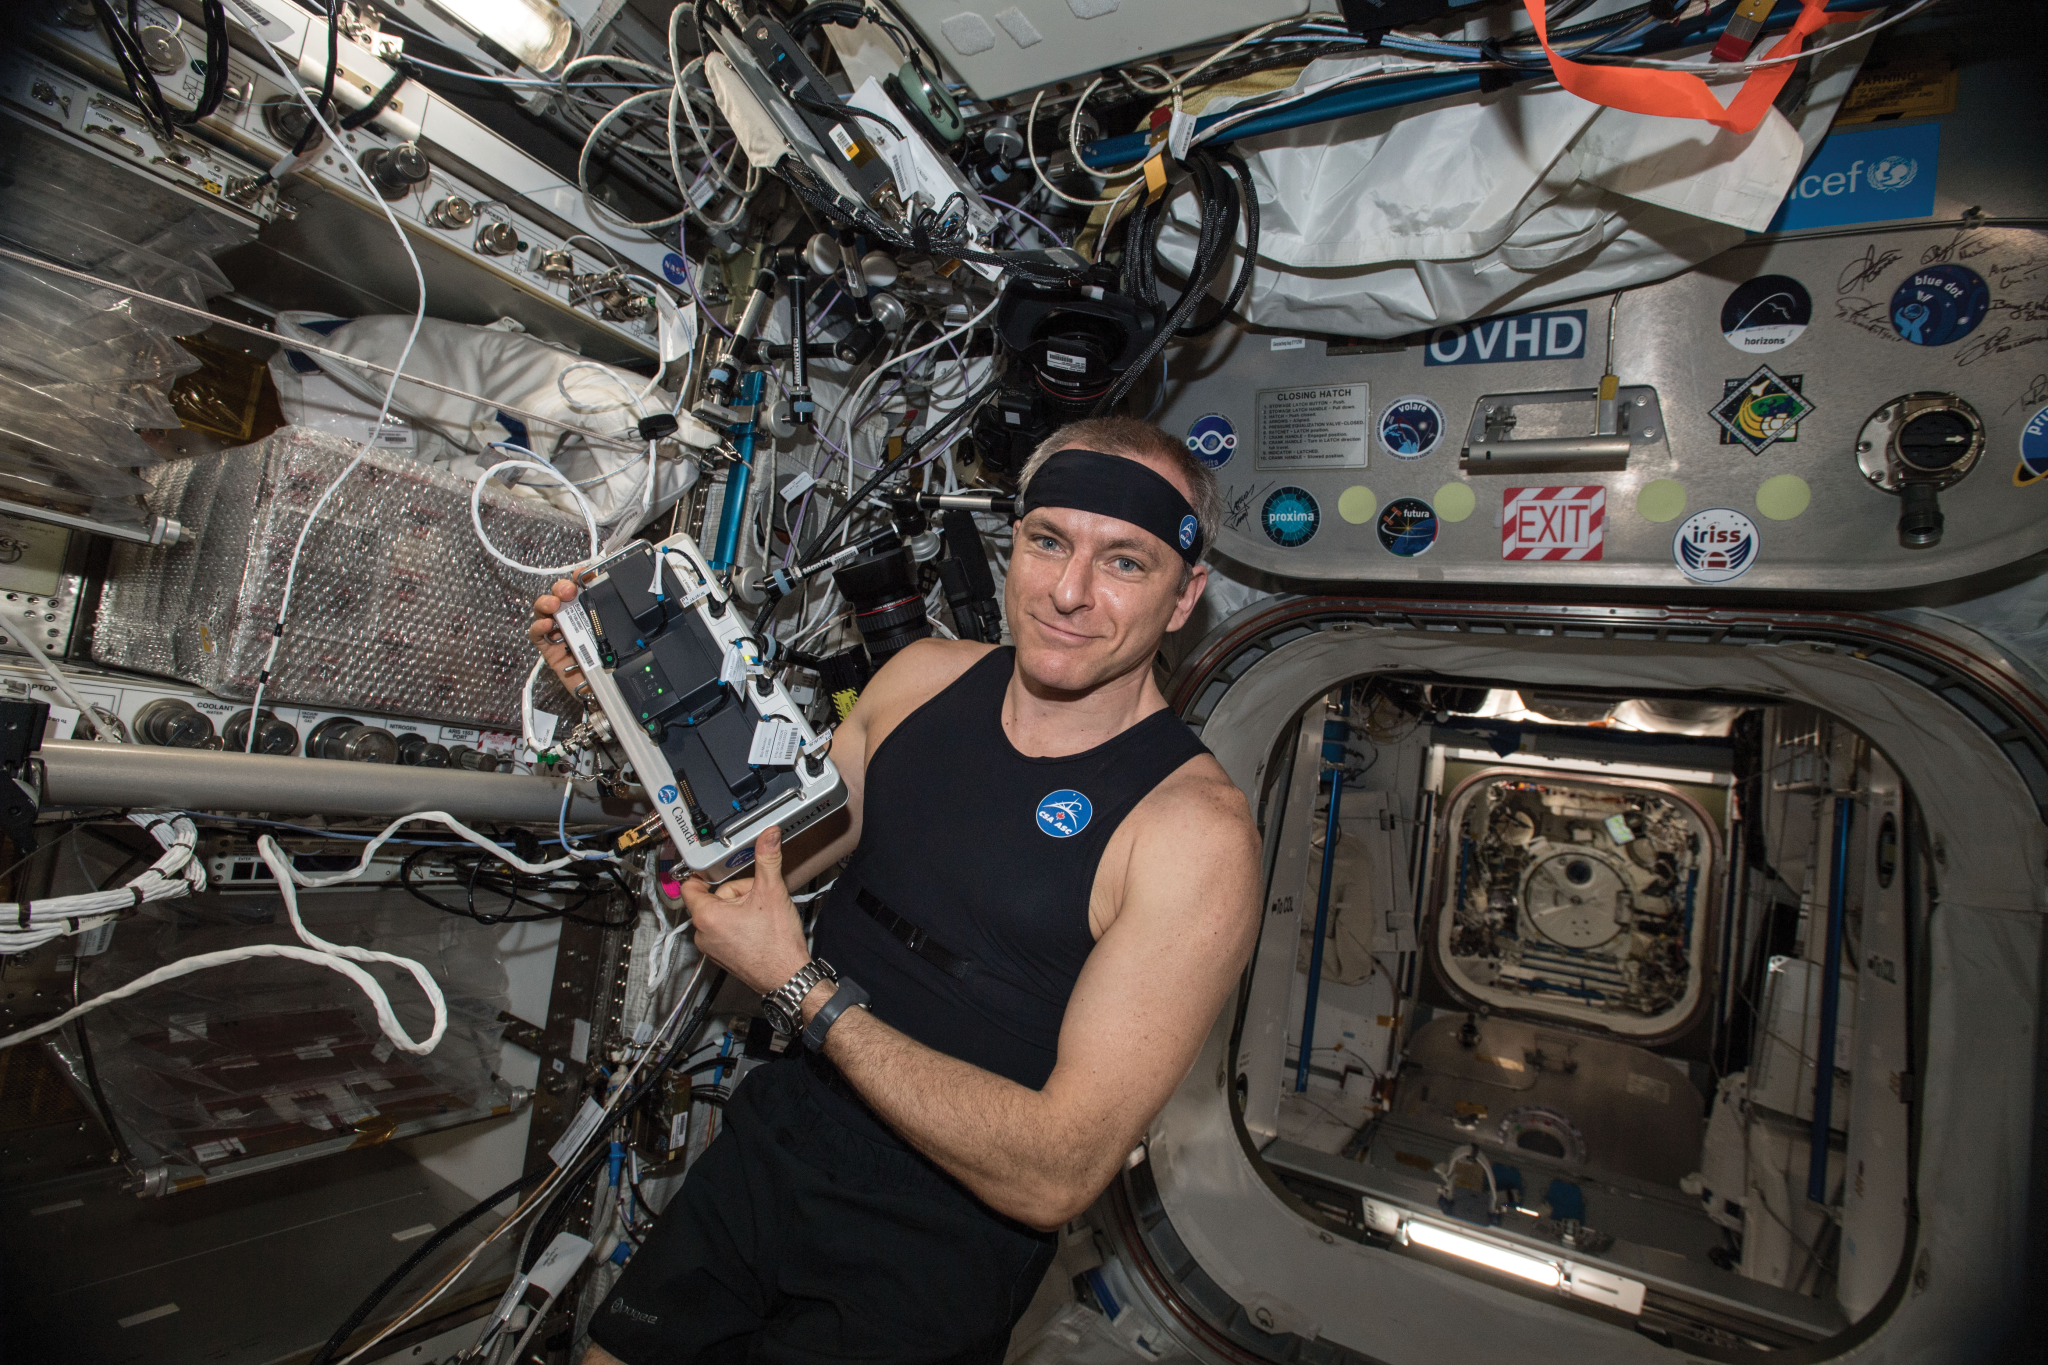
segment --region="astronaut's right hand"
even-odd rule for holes
[[[570,695],[577,695],[585,685],[582,671],[557,627],[554,618],[564,604],[574,599],[577,594],[577,584],[567,579],[556,581],[549,593],[538,597],[534,604],[534,619],[529,628],[529,637]]]

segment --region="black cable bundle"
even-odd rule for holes
[[[423,846],[409,855],[400,867],[400,883],[415,898],[436,909],[487,925],[553,919],[568,919],[606,929],[627,928],[635,921],[631,911],[621,920],[613,921],[580,912],[593,898],[616,891],[631,897],[632,893],[612,865],[602,866],[610,881],[586,864],[571,865],[551,873],[529,874],[507,866],[479,849]],[[430,857],[452,865],[466,892],[463,904],[452,904],[427,893],[419,879],[419,864]],[[502,910],[478,910],[478,891],[505,899]],[[545,894],[578,896],[576,900],[561,908],[531,898]],[[517,906],[526,906],[534,913],[516,913]]]
[[[206,61],[200,98],[191,112],[169,105],[140,45],[135,0],[129,0],[125,24],[114,9],[111,0],[91,0],[106,35],[129,92],[145,118],[163,135],[194,125],[217,110],[225,95],[229,66],[229,44],[226,19],[221,0],[202,0],[201,11],[206,37]]]
[[[1234,151],[1219,154],[1196,147],[1184,161],[1200,202],[1197,248],[1185,286],[1147,347],[1097,402],[1093,415],[1106,415],[1128,392],[1174,337],[1199,335],[1213,329],[1238,306],[1247,290],[1257,259],[1259,216],[1248,164]],[[1121,289],[1145,305],[1158,305],[1156,246],[1170,200],[1164,198],[1156,205],[1141,205],[1127,221]],[[1234,226],[1241,214],[1245,227],[1246,243],[1242,267],[1228,296],[1218,307],[1207,293],[1235,237]],[[1199,322],[1193,319],[1204,303],[1212,304],[1212,311]]]

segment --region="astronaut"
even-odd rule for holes
[[[1166,704],[1151,671],[1162,637],[1188,620],[1208,579],[1200,560],[1218,516],[1214,476],[1172,435],[1130,418],[1070,424],[1043,443],[1025,468],[1004,599],[1013,647],[934,639],[910,645],[878,672],[834,738],[833,756],[850,788],[847,824],[784,848],[775,829],[760,838],[753,878],[684,888],[699,948],[763,997],[764,1014],[801,1041],[747,1077],[727,1103],[723,1125],[593,1318],[587,1365],[744,1361],[997,1362],[1054,1255],[1056,1231],[1100,1195],[1189,1068],[1256,940],[1259,842],[1242,793]],[[572,687],[576,670],[550,620],[575,587],[565,581],[537,603],[534,639]],[[818,917],[814,957],[788,893],[849,857]]]

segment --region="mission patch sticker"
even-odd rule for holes
[[[1801,394],[1802,375],[1780,376],[1764,364],[1745,379],[1724,380],[1724,398],[1709,412],[1721,429],[1721,443],[1741,445],[1755,456],[1777,442],[1796,442],[1799,422],[1814,411],[1816,406]]]
[[[1401,557],[1413,557],[1424,553],[1434,544],[1439,528],[1439,520],[1431,505],[1419,498],[1403,497],[1391,501],[1379,514],[1376,531],[1381,544],[1390,552]]]
[[[1983,278],[1969,267],[1945,263],[1915,271],[1896,290],[1891,301],[1889,318],[1900,338],[1919,346],[1941,346],[1964,338],[1983,321],[1990,307],[1989,289]]]
[[[1680,524],[1673,541],[1673,558],[1678,568],[1691,580],[1705,584],[1725,583],[1740,576],[1755,563],[1759,548],[1759,533],[1755,522],[1744,513],[1728,508],[1709,508],[1693,515]]]
[[[1377,433],[1381,445],[1390,454],[1402,459],[1418,459],[1433,453],[1441,444],[1446,426],[1443,412],[1433,400],[1420,394],[1397,398],[1382,411],[1377,424]]]
[[[1299,548],[1314,537],[1320,525],[1320,511],[1316,500],[1307,490],[1293,486],[1284,486],[1274,490],[1266,499],[1261,509],[1261,525],[1268,539],[1285,548]]]
[[[1724,338],[1738,350],[1753,353],[1779,349],[1794,342],[1812,321],[1812,299],[1800,281],[1784,275],[1767,275],[1752,279],[1735,288],[1724,301],[1719,322]]]
[[[1211,413],[1198,418],[1190,427],[1185,438],[1188,449],[1209,468],[1217,469],[1227,464],[1237,448],[1238,438],[1232,423],[1223,414]]]
[[[2019,442],[2019,458],[2013,474],[2012,482],[2015,487],[2026,487],[2048,475],[2048,407],[2043,407],[2033,415],[2022,430]]]
[[[1509,560],[1568,561],[1574,562],[1595,561],[1603,558],[1605,490],[1603,486],[1512,488],[1504,490],[1502,521],[1502,559]]]

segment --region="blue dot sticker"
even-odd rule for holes
[[[1970,268],[1952,264],[1939,264],[1916,271],[1901,284],[1892,297],[1889,316],[1894,329],[1902,339],[1919,346],[1941,346],[1964,338],[1984,320],[1990,305],[1989,289],[1983,278]]]
[[[1198,418],[1189,428],[1186,438],[1187,448],[1209,468],[1219,468],[1228,463],[1238,445],[1238,437],[1231,422],[1221,414],[1211,413]]]
[[[1284,486],[1274,490],[1266,499],[1261,509],[1261,525],[1268,539],[1284,548],[1298,548],[1314,538],[1320,524],[1320,511],[1316,500],[1307,490],[1293,486]]]
[[[669,282],[678,286],[684,286],[687,282],[687,262],[684,257],[675,252],[669,252],[663,258],[661,268],[664,276]]]
[[[2026,487],[2048,475],[2048,407],[2043,407],[2033,415],[2022,430],[2019,443],[2019,458],[2013,474],[2012,482],[2015,487]]]
[[[1037,806],[1036,819],[1041,831],[1054,838],[1072,837],[1085,829],[1092,818],[1092,805],[1086,796],[1076,790],[1060,789],[1045,796]]]
[[[1178,545],[1183,550],[1191,549],[1195,544],[1199,531],[1199,523],[1194,515],[1185,515],[1178,528]]]
[[[1400,459],[1419,459],[1432,453],[1441,445],[1446,425],[1444,414],[1434,401],[1425,396],[1411,395],[1394,400],[1382,412],[1377,425],[1379,442],[1388,453]]]
[[[665,785],[657,793],[657,801],[664,805],[674,804],[679,798],[680,794],[675,785]]]
[[[1439,528],[1439,518],[1430,504],[1419,498],[1405,497],[1393,500],[1380,512],[1376,529],[1380,542],[1389,552],[1401,557],[1414,557],[1427,551],[1435,542]]]

